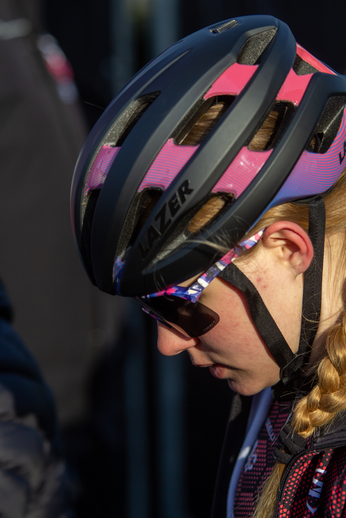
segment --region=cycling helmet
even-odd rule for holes
[[[234,18],[207,27],[177,42],[144,67],[121,91],[100,118],[88,137],[79,157],[74,174],[71,197],[73,231],[83,265],[92,282],[102,291],[125,296],[142,296],[187,279],[208,269],[223,255],[213,243],[226,236],[230,249],[238,243],[265,211],[274,205],[315,196],[325,192],[334,184],[343,170],[346,145],[345,101],[346,95],[346,78],[337,74],[298,45],[286,24],[271,16],[247,16]],[[194,145],[186,145],[186,137],[198,120],[206,114],[211,105],[221,99],[224,107],[221,117],[203,140]],[[190,221],[215,193],[227,193],[225,204],[215,217],[196,232],[189,231]],[[252,150],[250,142],[272,109],[280,114],[273,140],[261,151]]]

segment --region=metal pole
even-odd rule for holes
[[[134,43],[133,18],[132,14],[133,8],[133,0],[111,0],[111,44],[113,49],[111,62],[112,78],[112,89],[114,96],[122,88],[135,72],[134,67],[135,58],[134,57]]]
[[[148,518],[152,516],[151,501],[151,489],[149,453],[149,422],[147,382],[147,375],[145,371],[146,357],[145,337],[143,320],[145,316],[138,305],[133,301],[129,299],[126,310],[126,325],[128,341],[125,345],[128,349],[126,357],[124,379],[126,426],[127,443],[126,448],[126,469],[127,477],[126,518]]]
[[[178,22],[179,4],[177,0],[150,0],[151,11],[152,15],[152,48],[153,56],[157,55],[176,41],[177,41],[179,32]]]

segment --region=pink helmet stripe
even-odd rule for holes
[[[308,74],[300,76],[298,75],[291,69],[284,83],[277,96],[277,100],[293,102],[295,105],[299,105],[313,74]]]
[[[331,74],[336,75],[335,72],[312,55],[300,45],[298,43],[297,45],[297,54],[305,61],[311,65],[319,71],[322,72]]]
[[[146,188],[158,188],[166,190],[181,170],[198,148],[200,146],[179,146],[174,144],[173,139],[169,139],[160,151],[148,171],[138,189],[140,191]]]
[[[219,78],[215,81],[203,98],[207,99],[214,96],[221,95],[237,95],[241,92],[258,68],[258,65],[245,65],[234,63],[221,74]]]
[[[243,147],[239,152],[233,161],[213,188],[213,192],[225,192],[234,194],[237,199],[256,176],[270,156],[272,152],[272,150],[258,152],[259,151],[250,151],[247,147]]]
[[[106,178],[110,168],[114,160],[120,149],[120,147],[113,147],[109,145],[103,145],[97,155],[94,161],[92,166],[86,183],[85,190],[85,194],[86,196],[91,189],[100,189],[104,182]]]
[[[333,143],[327,152],[322,154],[304,151],[287,180],[274,199],[269,206],[274,206],[299,197],[307,196],[311,196],[325,191],[333,185],[340,176],[344,168],[345,145],[346,133],[346,120],[345,113],[337,136]]]

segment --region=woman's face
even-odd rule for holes
[[[241,291],[217,277],[202,293],[200,301],[218,313],[220,321],[213,329],[199,338],[187,338],[177,331],[158,323],[158,350],[165,355],[174,355],[186,350],[193,364],[198,367],[208,367],[211,373],[218,379],[226,379],[231,389],[243,395],[252,395],[279,382],[279,369],[257,331],[250,316],[246,300]],[[251,255],[236,260],[237,267],[243,271],[256,287],[290,347],[295,353],[298,348],[300,330],[302,295],[302,275],[294,278],[289,267],[281,261],[277,261],[275,254],[265,249],[259,242],[254,259]]]

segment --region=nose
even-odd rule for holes
[[[189,338],[180,333],[173,328],[169,328],[162,323],[158,322],[158,333],[157,346],[160,353],[166,356],[171,356],[176,355],[195,346],[198,342],[198,338]]]

